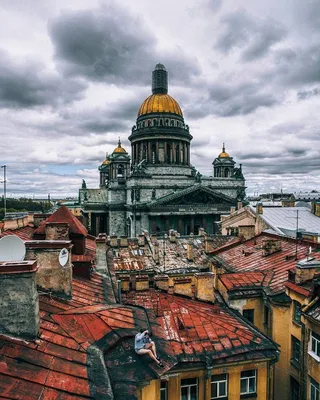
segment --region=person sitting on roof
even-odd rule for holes
[[[163,367],[163,365],[160,359],[157,355],[155,343],[150,338],[151,334],[148,330],[142,331],[142,328],[139,334],[138,332],[135,337],[135,352],[139,355],[143,355],[147,354],[148,355],[156,362],[158,367]]]

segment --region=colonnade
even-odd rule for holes
[[[175,164],[190,165],[190,144],[184,141],[178,140],[157,140],[153,141],[147,140],[149,141],[140,141],[132,144],[132,163],[136,164],[145,159],[148,164]]]

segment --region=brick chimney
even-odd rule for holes
[[[153,243],[152,248],[152,253],[154,261],[157,265],[160,263],[159,250],[159,245],[158,241],[157,241]]]
[[[193,261],[194,257],[193,252],[193,241],[191,238],[188,240],[187,247],[187,260],[189,261]]]
[[[196,299],[212,302],[214,301],[214,283],[215,275],[211,272],[207,272],[203,273],[195,273]]]
[[[169,238],[171,243],[175,243],[176,241],[176,231],[172,229],[170,229],[169,232]]]
[[[316,259],[309,257],[307,258],[299,261],[296,265],[295,283],[299,284],[312,280],[315,276],[315,274],[320,272],[320,261]]]
[[[100,236],[96,238],[96,270],[99,271],[104,272],[107,267],[106,247],[106,237],[104,237]]]
[[[57,295],[66,298],[72,298],[72,278],[73,274],[72,272],[71,253],[72,245],[71,241],[65,241],[59,240],[55,241],[33,240],[25,242],[26,248],[26,260],[37,260],[38,268],[36,275],[36,283],[43,291],[53,292]],[[59,256],[62,249],[66,249],[68,252],[68,258],[66,263],[63,267],[59,261]]]
[[[256,214],[258,214],[262,215],[263,213],[263,206],[262,202],[258,202],[256,205]]]
[[[267,239],[262,241],[262,255],[264,256],[268,256],[274,253],[282,250],[282,244],[281,240],[273,239]]]
[[[0,262],[0,332],[3,334],[30,340],[36,339],[39,333],[40,320],[39,313],[39,302],[36,281],[37,263],[34,259],[29,261],[9,262]]]
[[[69,224],[64,222],[47,222],[45,225],[45,240],[69,240]]]

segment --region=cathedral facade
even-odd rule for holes
[[[101,232],[118,235],[125,235],[133,237],[144,231],[151,233],[168,232],[171,228],[183,235],[198,234],[199,228],[203,228],[210,234],[217,233],[221,215],[229,213],[231,207],[235,207],[245,197],[245,182],[241,167],[236,167],[232,157],[226,152],[224,144],[220,155],[213,160],[212,176],[203,176],[191,165],[190,152],[191,142],[193,138],[183,116],[182,110],[176,100],[168,94],[168,74],[163,64],[157,64],[152,74],[152,94],[144,100],[139,109],[136,122],[129,137],[131,144],[131,157],[119,142],[112,154],[107,156],[99,168],[100,178],[100,189],[88,189],[84,183],[79,192],[79,200],[90,232],[95,235]]]

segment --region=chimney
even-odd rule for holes
[[[315,276],[315,274],[320,272],[320,261],[316,259],[309,257],[307,258],[299,261],[296,265],[295,283],[298,284],[304,283],[304,282],[312,280]]]
[[[232,214],[236,211],[236,207],[235,206],[231,206],[230,209],[230,214]]]
[[[257,214],[261,214],[262,216],[263,212],[263,206],[262,202],[258,202],[256,206],[256,212]]]
[[[138,245],[140,246],[144,246],[145,244],[145,235],[141,234],[139,235],[138,236]]]
[[[316,201],[312,202],[312,210],[313,214],[314,214],[318,217],[320,217],[320,201]]]
[[[191,238],[188,240],[187,247],[187,260],[189,261],[193,261],[194,258],[193,253],[193,241]]]
[[[199,236],[205,236],[206,234],[205,229],[203,228],[199,228]]]
[[[237,210],[239,210],[243,208],[243,204],[240,200],[237,204]]]
[[[37,260],[38,269],[36,275],[36,283],[43,291],[52,292],[61,297],[66,298],[72,298],[72,270],[71,253],[72,245],[71,241],[57,241],[33,240],[25,242],[26,250],[26,260]]]
[[[215,275],[211,272],[204,272],[202,273],[196,273],[195,275],[196,297],[197,299],[205,301],[213,302],[214,300],[214,281]]]
[[[30,340],[37,339],[39,332],[40,321],[39,312],[39,302],[36,281],[37,263],[34,259],[29,261],[7,262],[0,262],[0,332],[3,334]]]
[[[267,239],[262,241],[262,255],[264,256],[268,256],[272,254],[282,250],[282,244],[281,240],[273,239]]]
[[[111,235],[110,238],[110,246],[113,247],[118,247],[118,239],[116,235]]]
[[[158,266],[160,262],[159,253],[159,244],[157,241],[153,243],[152,250],[154,262],[155,262]]]
[[[45,240],[69,240],[69,224],[64,222],[47,222],[45,225]]]
[[[96,238],[96,269],[99,273],[99,271],[103,272],[106,270],[107,266],[106,247],[106,237],[100,237],[100,236]]]
[[[149,279],[148,275],[140,275],[136,276],[136,291],[141,291],[150,289],[149,288]]]
[[[170,241],[171,243],[175,243],[176,241],[176,234],[175,230],[171,229],[169,231],[169,235]]]
[[[120,247],[128,247],[128,237],[126,236],[120,236]]]

